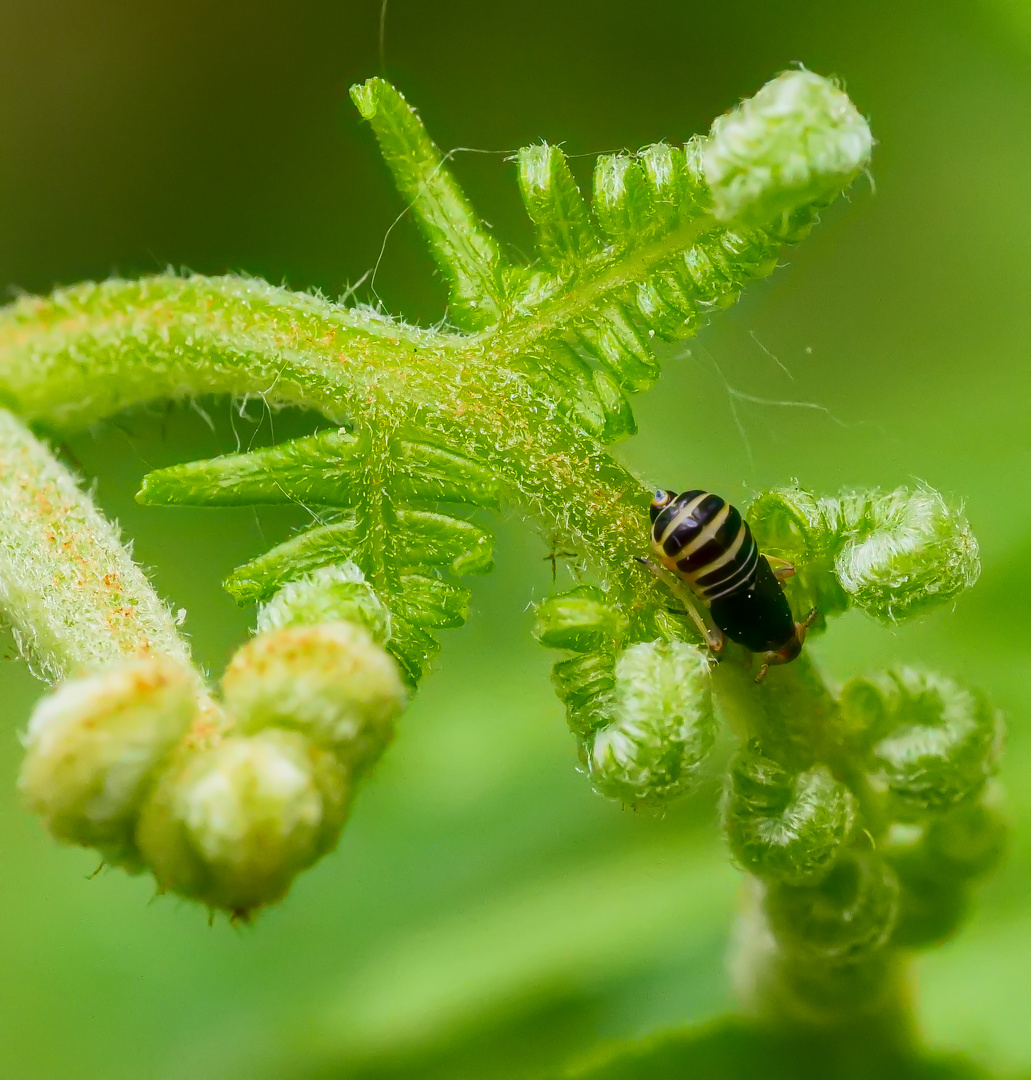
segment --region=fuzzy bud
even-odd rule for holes
[[[848,540],[836,558],[834,568],[842,588],[852,601],[874,616],[889,621],[920,614],[950,600],[975,583],[980,573],[978,546],[961,511],[950,508],[938,493],[925,488],[913,492],[901,490],[877,497],[841,500],[841,512],[846,522]]]
[[[299,579],[289,582],[276,592],[268,602],[259,609],[256,628],[259,633],[294,626],[342,621],[363,625],[376,642],[383,642],[389,637],[390,613],[365,579],[364,574],[352,561],[321,567]]]
[[[601,793],[634,805],[661,804],[685,792],[695,781],[699,767],[712,747],[715,737],[715,722],[712,711],[708,656],[701,649],[683,642],[669,643],[658,641],[630,646],[617,657],[614,671],[615,683],[607,715],[610,722],[595,734],[589,755],[589,767],[592,780]]]
[[[351,786],[344,768],[328,753],[297,732],[269,729],[249,737],[229,736],[213,748],[192,757],[185,768],[170,771],[144,808],[136,838],[161,888],[195,898],[211,906],[243,914],[283,897],[296,874],[330,850],[336,843],[347,812]]]
[[[875,852],[851,851],[840,859],[823,881],[814,886],[774,885],[767,892],[766,910],[771,930],[782,948],[801,957],[838,963],[854,961],[877,951],[888,941],[897,920],[899,901],[899,883],[892,869]]]
[[[60,839],[100,848],[111,861],[133,861],[132,836],[137,809],[159,769],[198,712],[197,679],[190,670],[173,660],[155,659],[126,661],[94,674],[66,680],[37,704],[24,739],[27,752],[20,775],[20,787],[31,809],[43,817],[49,830]]]
[[[844,92],[831,81],[804,70],[785,72],[762,87],[755,95],[715,121],[703,152],[704,176],[712,192],[715,216],[724,221],[740,220],[761,226],[789,216],[798,207],[827,204],[847,188],[869,162],[872,146],[871,129]]]
[[[860,682],[882,694],[883,717],[879,726],[886,732],[872,747],[871,758],[879,779],[888,787],[898,811],[906,817],[945,810],[976,796],[996,767],[1000,746],[1002,727],[1001,715],[982,696],[941,675],[904,668],[890,674],[895,690],[888,696],[867,680],[853,680],[845,687],[844,696],[855,699]]]
[[[848,788],[834,779],[828,769],[821,765],[795,775],[761,753],[754,743],[740,752],[732,765],[723,809],[725,829],[733,852],[747,870],[767,880],[797,885],[813,882],[827,872],[851,834],[856,818],[855,800]]]
[[[749,519],[762,550],[794,561],[798,574],[788,587],[800,610],[812,605],[825,615],[840,612],[853,603],[875,617],[890,622],[924,613],[950,601],[976,581],[980,572],[977,543],[961,510],[950,507],[938,493],[924,486],[914,491],[899,489],[889,493],[867,492],[820,499],[801,489],[781,489],[761,495],[750,508]]]
[[[393,735],[393,721],[404,705],[407,697],[394,661],[361,626],[351,623],[335,622],[306,626],[295,626],[257,635],[236,653],[223,676],[223,693],[226,708],[244,731],[253,732],[272,726],[300,730],[356,771],[374,762]]]

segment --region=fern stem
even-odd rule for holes
[[[458,449],[490,464],[507,499],[534,514],[622,585],[636,581],[642,590],[655,588],[633,561],[641,546],[642,483],[611,459],[592,438],[572,432],[554,403],[507,365],[503,349],[491,349],[496,364],[484,365],[482,347],[476,338],[411,328],[364,309],[351,309],[247,279],[165,276],[133,282],[116,280],[62,290],[45,299],[22,299],[0,312],[0,398],[31,422],[64,433],[146,401],[208,394],[257,395],[272,404],[296,404],[319,411],[337,423],[357,418],[395,429],[417,414],[424,429],[438,429]],[[528,320],[515,333],[528,344],[541,329]]]
[[[439,389],[438,380],[424,378],[420,355],[433,352],[436,374],[447,362],[449,335],[412,328],[365,309],[352,309],[247,278],[161,275],[136,281],[112,280],[60,290],[46,298],[23,298],[0,312],[0,398],[26,419],[57,431],[76,430],[125,408],[159,398],[178,398],[203,394],[267,395],[271,401],[305,406],[335,417],[360,415],[369,399],[405,396],[415,402]]]
[[[512,319],[508,324],[483,336],[497,355],[516,355],[532,348],[537,343],[576,323],[586,313],[598,307],[604,299],[622,291],[639,281],[679,252],[687,250],[711,230],[722,226],[712,217],[705,215],[695,218],[657,240],[628,250],[615,258],[609,250],[585,262],[576,280],[554,295],[535,305],[532,311]]]
[[[117,529],[104,519],[79,489],[73,476],[17,418],[0,408],[0,541],[0,603],[20,642],[43,677],[53,680],[94,670],[121,659],[163,656],[190,666],[186,645],[176,630],[172,617],[119,539]]]

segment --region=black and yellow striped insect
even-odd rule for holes
[[[808,628],[818,615],[814,608],[802,623],[794,620],[781,583],[795,573],[792,564],[761,554],[748,526],[737,509],[719,495],[695,489],[681,494],[659,489],[651,502],[651,548],[660,565],[641,560],[681,598],[711,649],[718,654],[724,647],[724,635],[760,656],[762,664],[755,681],[762,681],[771,665],[786,663],[798,657]],[[700,601],[709,615],[707,620],[693,601]],[[691,594],[686,594],[680,583],[688,585]]]

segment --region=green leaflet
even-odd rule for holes
[[[352,99],[362,115],[373,127],[386,163],[429,244],[431,252],[452,285],[452,317],[462,329],[476,329],[496,321],[504,308],[503,263],[498,245],[472,209],[468,199],[443,163],[443,156],[427,134],[418,117],[397,90],[383,79],[373,78],[351,90]]]
[[[526,210],[536,229],[538,251],[543,261],[561,274],[572,274],[591,256],[599,252],[601,245],[589,219],[589,210],[571,173],[564,153],[559,148],[545,144],[522,148],[518,153],[519,184]]]
[[[694,333],[709,312],[734,302],[746,282],[773,271],[781,244],[798,242],[815,220],[815,204],[799,193],[769,216],[768,226],[741,230],[730,217],[715,221],[704,162],[713,158],[712,137],[695,137],[684,149],[656,143],[638,153],[599,157],[594,174],[592,206],[587,207],[560,149],[545,143],[521,149],[517,155],[520,192],[537,234],[538,264],[523,268],[506,265],[487,226],[480,221],[415,114],[397,91],[378,78],[351,89],[360,112],[372,125],[396,182],[451,285],[451,317],[462,330],[498,329],[511,354],[532,358],[519,364],[533,383],[563,403],[565,415],[575,417],[589,434],[608,443],[635,431],[631,413],[614,388],[630,394],[651,386],[660,374],[651,340],[675,340]],[[807,127],[787,124],[779,131],[776,152],[791,156],[810,138]],[[805,124],[819,123],[820,96],[798,72],[807,90]],[[781,83],[766,108],[774,108],[800,85],[793,75]],[[578,373],[556,348],[561,341],[572,349],[587,369]],[[828,91],[827,108],[837,107],[836,91]],[[547,376],[542,383],[533,368],[542,363]]]
[[[227,455],[210,460],[194,462],[148,473],[143,480],[136,501],[149,505],[240,505],[293,503],[338,506],[352,506],[354,486],[369,452],[369,436],[359,437],[340,428],[251,453]]]
[[[629,154],[616,154],[599,157],[594,176],[593,208],[601,230],[610,241],[627,246],[635,240],[643,239],[649,228],[654,229],[660,224],[650,215],[651,205],[645,172]]]
[[[138,498],[152,504],[231,505],[293,502],[331,508],[321,521],[236,570],[224,585],[239,603],[269,602],[260,617],[261,625],[278,626],[338,619],[360,622],[396,656],[410,685],[415,685],[440,646],[429,630],[461,626],[468,612],[468,591],[439,576],[485,573],[493,566],[493,539],[480,525],[437,509],[441,503],[496,507],[498,486],[492,473],[476,460],[434,444],[400,436],[390,439],[375,438],[367,428],[354,433],[340,428],[254,452],[187,464],[147,475]]]
[[[350,561],[360,555],[361,537],[358,521],[352,519],[310,529],[273,548],[267,553],[238,568],[223,585],[239,604],[267,599],[289,582],[321,567],[340,562]]]
[[[349,507],[360,497],[356,490],[364,481],[371,450],[371,433],[353,434],[342,428],[287,442],[267,449],[244,454],[235,454],[158,470],[145,476],[136,500],[147,505],[238,505],[294,503]],[[398,438],[394,445],[395,464],[387,486],[391,497],[398,501],[453,502],[486,507],[498,506],[497,483],[490,471],[473,460],[430,444]]]

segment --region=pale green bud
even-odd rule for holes
[[[873,142],[869,126],[846,95],[834,82],[804,70],[786,72],[766,84],[751,98],[715,121],[703,152],[704,176],[712,192],[714,215],[722,221],[740,220],[762,226],[792,214],[795,209],[810,204],[826,204],[846,189],[869,162]]]
[[[715,721],[712,710],[708,654],[695,646],[681,642],[668,643],[658,641],[630,646],[615,659],[615,683],[607,713],[610,722],[596,733],[589,751],[590,777],[600,792],[634,805],[660,804],[685,792],[696,780],[699,767],[715,742]]]
[[[904,667],[891,674],[897,692],[885,698],[884,734],[872,747],[871,756],[880,779],[887,785],[899,812],[908,816],[943,811],[977,795],[995,769],[1000,750],[1002,718],[983,696],[946,677]],[[847,686],[849,696],[856,693]]]
[[[60,839],[100,848],[111,861],[133,861],[132,836],[137,809],[172,749],[185,733],[199,709],[196,677],[185,665],[165,658],[126,661],[91,675],[68,679],[41,700],[34,711],[24,739],[27,752],[18,782],[30,808],[42,816],[49,830]]]
[[[938,493],[924,486],[914,491],[899,489],[889,493],[867,492],[820,499],[801,489],[781,489],[761,495],[750,508],[749,519],[762,550],[794,561],[798,573],[788,588],[799,609],[812,605],[825,615],[843,610],[852,603],[878,618],[891,622],[924,613],[953,599],[977,580],[980,572],[977,543],[961,509],[950,507]]]
[[[978,545],[961,510],[950,508],[938,493],[925,487],[914,491],[899,490],[883,496],[858,496],[839,500],[846,540],[833,565],[842,588],[852,601],[873,615],[891,621],[921,613],[950,600],[975,583],[980,573]]]
[[[228,665],[223,680],[224,704],[244,732],[275,726],[300,730],[338,756],[351,770],[360,770],[376,759],[393,735],[393,720],[405,705],[406,695],[395,661],[362,627],[352,623],[338,622],[304,626],[295,626],[257,635],[237,652]]]
[[[856,818],[855,800],[850,790],[821,765],[794,775],[765,755],[752,743],[738,754],[732,765],[723,808],[724,824],[731,848],[744,867],[763,879],[794,884],[810,883],[826,874],[852,832]]]
[[[143,810],[137,834],[138,845],[150,864],[160,887],[197,899],[209,905],[243,915],[283,897],[296,874],[334,847],[346,816],[351,790],[346,770],[328,753],[299,733],[272,728],[251,736],[230,736],[211,749],[192,756],[184,768],[171,770]]]
[[[348,561],[321,567],[279,589],[268,602],[259,609],[256,628],[259,633],[291,626],[343,621],[362,624],[377,642],[385,642],[390,636],[390,613],[355,563]]]
[[[887,943],[896,924],[899,907],[899,883],[891,867],[875,852],[850,851],[841,858],[822,881],[814,886],[773,885],[768,891],[765,905],[770,927],[777,941],[785,951],[804,957],[826,961],[845,962],[853,961],[877,951]]]

